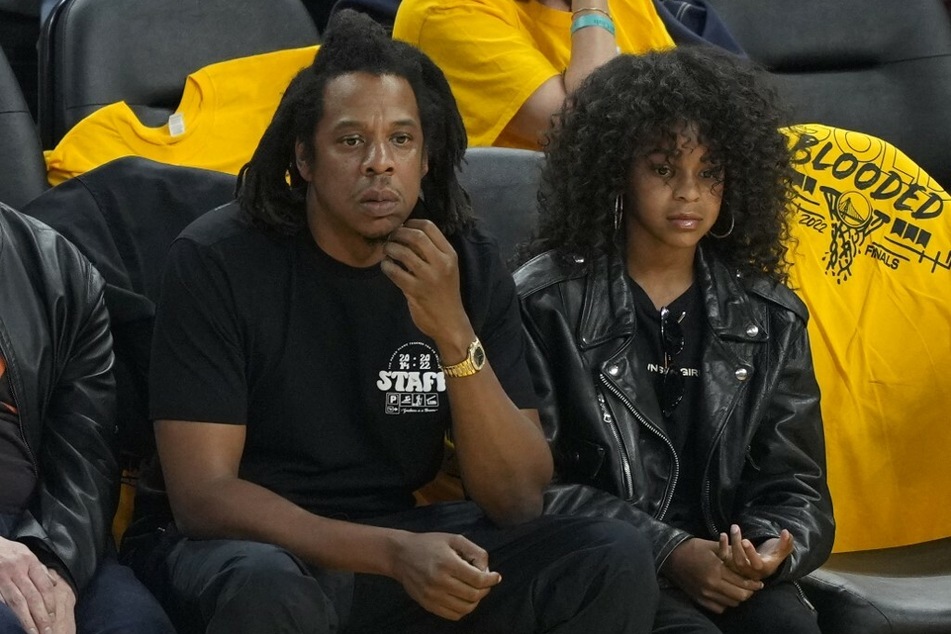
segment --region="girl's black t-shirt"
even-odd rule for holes
[[[671,442],[679,460],[680,470],[673,497],[663,521],[696,535],[704,534],[701,504],[701,481],[705,458],[697,452],[694,437],[699,417],[702,413],[702,359],[706,321],[702,293],[696,283],[667,306],[672,318],[678,320],[684,339],[683,350],[671,358],[671,365],[679,370],[683,378],[684,391],[682,400],[663,421],[664,430]],[[665,356],[660,327],[661,321],[660,313],[644,290],[631,279],[630,284],[634,298],[637,324],[636,347],[638,358],[654,379],[652,388],[660,403],[661,397]]]

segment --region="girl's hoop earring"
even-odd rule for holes
[[[623,194],[618,194],[616,198],[615,205],[613,222],[614,226],[614,231],[618,232],[622,224],[624,208],[623,198]]]
[[[718,239],[723,239],[727,237],[731,234],[735,227],[735,217],[731,211],[730,216],[731,220],[729,229],[725,233],[721,234],[717,234],[713,232],[712,228],[708,233],[711,237]]]

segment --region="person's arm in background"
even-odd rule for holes
[[[494,146],[500,134],[508,128],[520,111],[524,110],[514,128],[524,138],[523,147],[537,148],[540,137],[548,128],[551,117],[561,106],[566,93],[564,72],[568,77],[569,91],[593,69],[617,53],[614,39],[608,31],[594,26],[581,29],[575,34],[576,60],[552,61],[539,47],[529,32],[556,28],[546,24],[525,24],[516,0],[493,1],[451,0],[436,2],[429,0],[404,0],[400,6],[394,27],[393,37],[409,42],[430,56],[444,73],[451,86],[465,123],[470,146]],[[563,32],[551,33],[555,40],[568,42],[570,37],[567,25]],[[591,7],[606,7],[607,0],[592,0]]]
[[[613,21],[610,17],[607,0],[572,0],[573,28],[582,20],[596,21],[600,24],[571,31],[571,57],[564,72],[547,80],[533,92],[518,110],[506,129],[530,146],[538,146],[551,126],[552,118],[561,108],[567,96],[571,94],[589,74],[619,54],[615,34],[606,28],[607,24],[604,20]]]
[[[470,146],[508,145],[536,150],[566,98],[595,69],[622,52],[636,54],[668,48],[674,44],[651,0],[622,0],[611,4],[606,0],[571,0],[571,4],[533,0],[402,0],[397,15],[392,36],[420,48],[441,68],[450,84],[464,120]],[[571,33],[572,22],[587,15],[586,22],[600,22],[595,16],[609,19],[599,11],[607,11],[616,34],[601,26],[587,26]]]

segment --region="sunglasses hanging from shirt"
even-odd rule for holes
[[[681,370],[674,362],[674,358],[683,351],[685,342],[681,322],[686,314],[682,312],[676,319],[667,307],[663,307],[660,312],[660,332],[664,358],[663,376],[659,396],[663,417],[668,418],[683,399],[685,390],[685,381]]]

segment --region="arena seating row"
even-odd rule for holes
[[[100,107],[124,100],[146,125],[163,125],[179,105],[184,78],[189,74],[213,62],[283,49],[314,45],[318,39],[317,30],[300,0],[204,0],[197,4],[178,0],[154,0],[136,5],[135,12],[122,0],[65,0],[56,6],[43,26],[39,47],[39,126],[44,147],[51,148],[79,120]]]
[[[951,19],[942,0],[918,0],[911,4],[880,0],[803,0],[792,4],[774,0],[710,0],[712,5],[751,58],[767,68],[779,93],[789,105],[789,123],[822,123],[875,135],[900,148],[945,188],[951,187],[951,70]],[[121,0],[61,0],[50,4],[48,17],[39,36],[39,99],[37,116],[43,147],[49,150],[77,120],[103,105],[125,100],[147,125],[161,125],[177,106],[185,76],[211,62],[273,50],[310,45],[319,41],[318,30],[301,0],[251,0],[190,3],[179,0],[158,0],[137,5],[134,12]],[[0,12],[11,24],[23,18],[36,0],[0,0]]]
[[[709,0],[751,59],[766,67],[777,91],[788,105],[790,123],[815,122],[874,135],[898,147],[947,190],[951,185],[951,25],[945,3],[936,0],[896,3],[885,0],[799,0],[794,3],[754,0]],[[834,554],[825,565],[801,584],[819,611],[820,624],[825,632],[916,634],[951,632],[951,538],[918,544]],[[928,442],[917,437],[917,422],[913,414],[891,411],[893,429],[905,429],[903,443]],[[909,481],[909,492],[933,490],[937,496],[948,495],[947,483]],[[863,500],[873,517],[879,504],[875,481],[867,481]],[[894,522],[927,522],[926,517],[893,517]],[[830,446],[828,450],[849,454],[849,448]],[[941,382],[948,390],[947,377],[933,379],[940,389]],[[826,419],[828,441],[830,425],[849,423]]]
[[[41,27],[55,10],[59,10],[62,0],[0,0],[0,45],[14,70],[33,116],[37,119],[39,60],[38,49]],[[325,27],[334,3],[323,0],[300,0],[299,4],[305,7],[319,33]],[[240,10],[244,5],[240,3],[234,3],[235,9]]]

